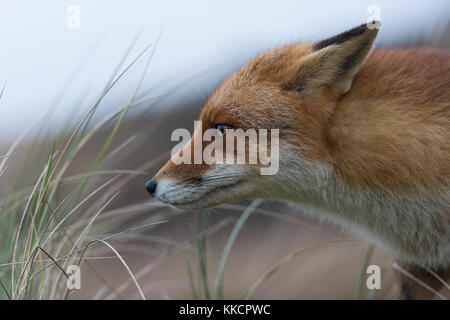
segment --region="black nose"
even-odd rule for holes
[[[156,189],[157,183],[157,182],[153,177],[152,179],[148,181],[145,185],[145,187],[149,193],[153,196]]]

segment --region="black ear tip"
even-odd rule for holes
[[[313,47],[314,50],[318,50],[322,49],[331,45],[336,45],[341,44],[353,38],[363,34],[368,30],[379,29],[380,22],[374,19],[373,21],[365,23],[332,37],[325,40],[320,41],[316,43]]]

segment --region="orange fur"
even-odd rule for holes
[[[394,192],[406,192],[417,188],[434,189],[444,187],[442,179],[450,176],[450,76],[450,52],[431,49],[399,49],[395,50],[376,50],[355,78],[351,91],[340,100],[329,125],[330,153],[334,161],[337,172],[345,179],[359,187],[376,187]]]

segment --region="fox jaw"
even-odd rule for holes
[[[274,175],[260,175],[263,164],[229,164],[223,163],[175,164],[173,156],[146,185],[147,190],[161,202],[186,210],[205,208],[236,200],[253,198],[288,200],[308,208],[307,212],[320,212],[320,216],[361,232],[385,246],[404,261],[422,266],[445,267],[450,265],[449,167],[450,157],[447,144],[449,140],[448,88],[449,58],[447,53],[423,51],[415,54],[400,50],[391,52],[377,51],[368,58],[378,31],[362,25],[329,39],[312,44],[293,44],[263,53],[223,83],[207,101],[200,115],[203,126],[195,130],[192,138],[179,152],[178,157],[194,149],[196,136],[202,135],[208,129],[217,129],[224,141],[232,139],[225,133],[224,128],[244,129],[279,129],[279,171]],[[426,75],[408,74],[407,64],[414,64],[415,58],[431,64]],[[427,109],[409,113],[413,101],[428,101]],[[419,83],[415,78],[438,79],[436,83]],[[432,97],[442,96],[435,104]],[[202,140],[202,146],[206,147],[210,142]],[[438,115],[441,111],[441,116],[431,119],[431,114]],[[422,125],[415,127],[407,127],[415,123]],[[398,96],[410,91],[409,96]],[[411,140],[402,140],[406,135]]]

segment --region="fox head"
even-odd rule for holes
[[[160,201],[184,209],[198,209],[246,198],[285,199],[298,198],[298,193],[308,194],[322,165],[329,161],[329,153],[333,143],[326,134],[330,118],[339,99],[351,89],[353,79],[369,54],[378,31],[364,24],[334,37],[315,43],[292,44],[266,52],[255,58],[224,82],[207,101],[200,115],[201,126],[197,126],[191,139],[179,152],[173,154],[171,158],[146,185],[147,190]],[[235,156],[243,156],[245,163],[208,162],[203,159],[194,161],[195,147],[200,147],[204,150],[213,143],[220,140],[223,146],[234,145],[238,137],[229,133],[234,130],[268,129],[267,140],[263,149],[258,141],[245,139],[245,152],[239,155],[237,149],[230,152]],[[249,164],[251,150],[258,149],[272,155],[276,150],[278,169],[275,174],[263,175],[260,170],[269,165],[259,160]],[[208,139],[201,138],[210,130],[217,132]],[[270,133],[271,128],[278,130],[277,142]],[[179,163],[180,156],[192,160]],[[229,155],[230,151],[224,147],[223,154]]]

